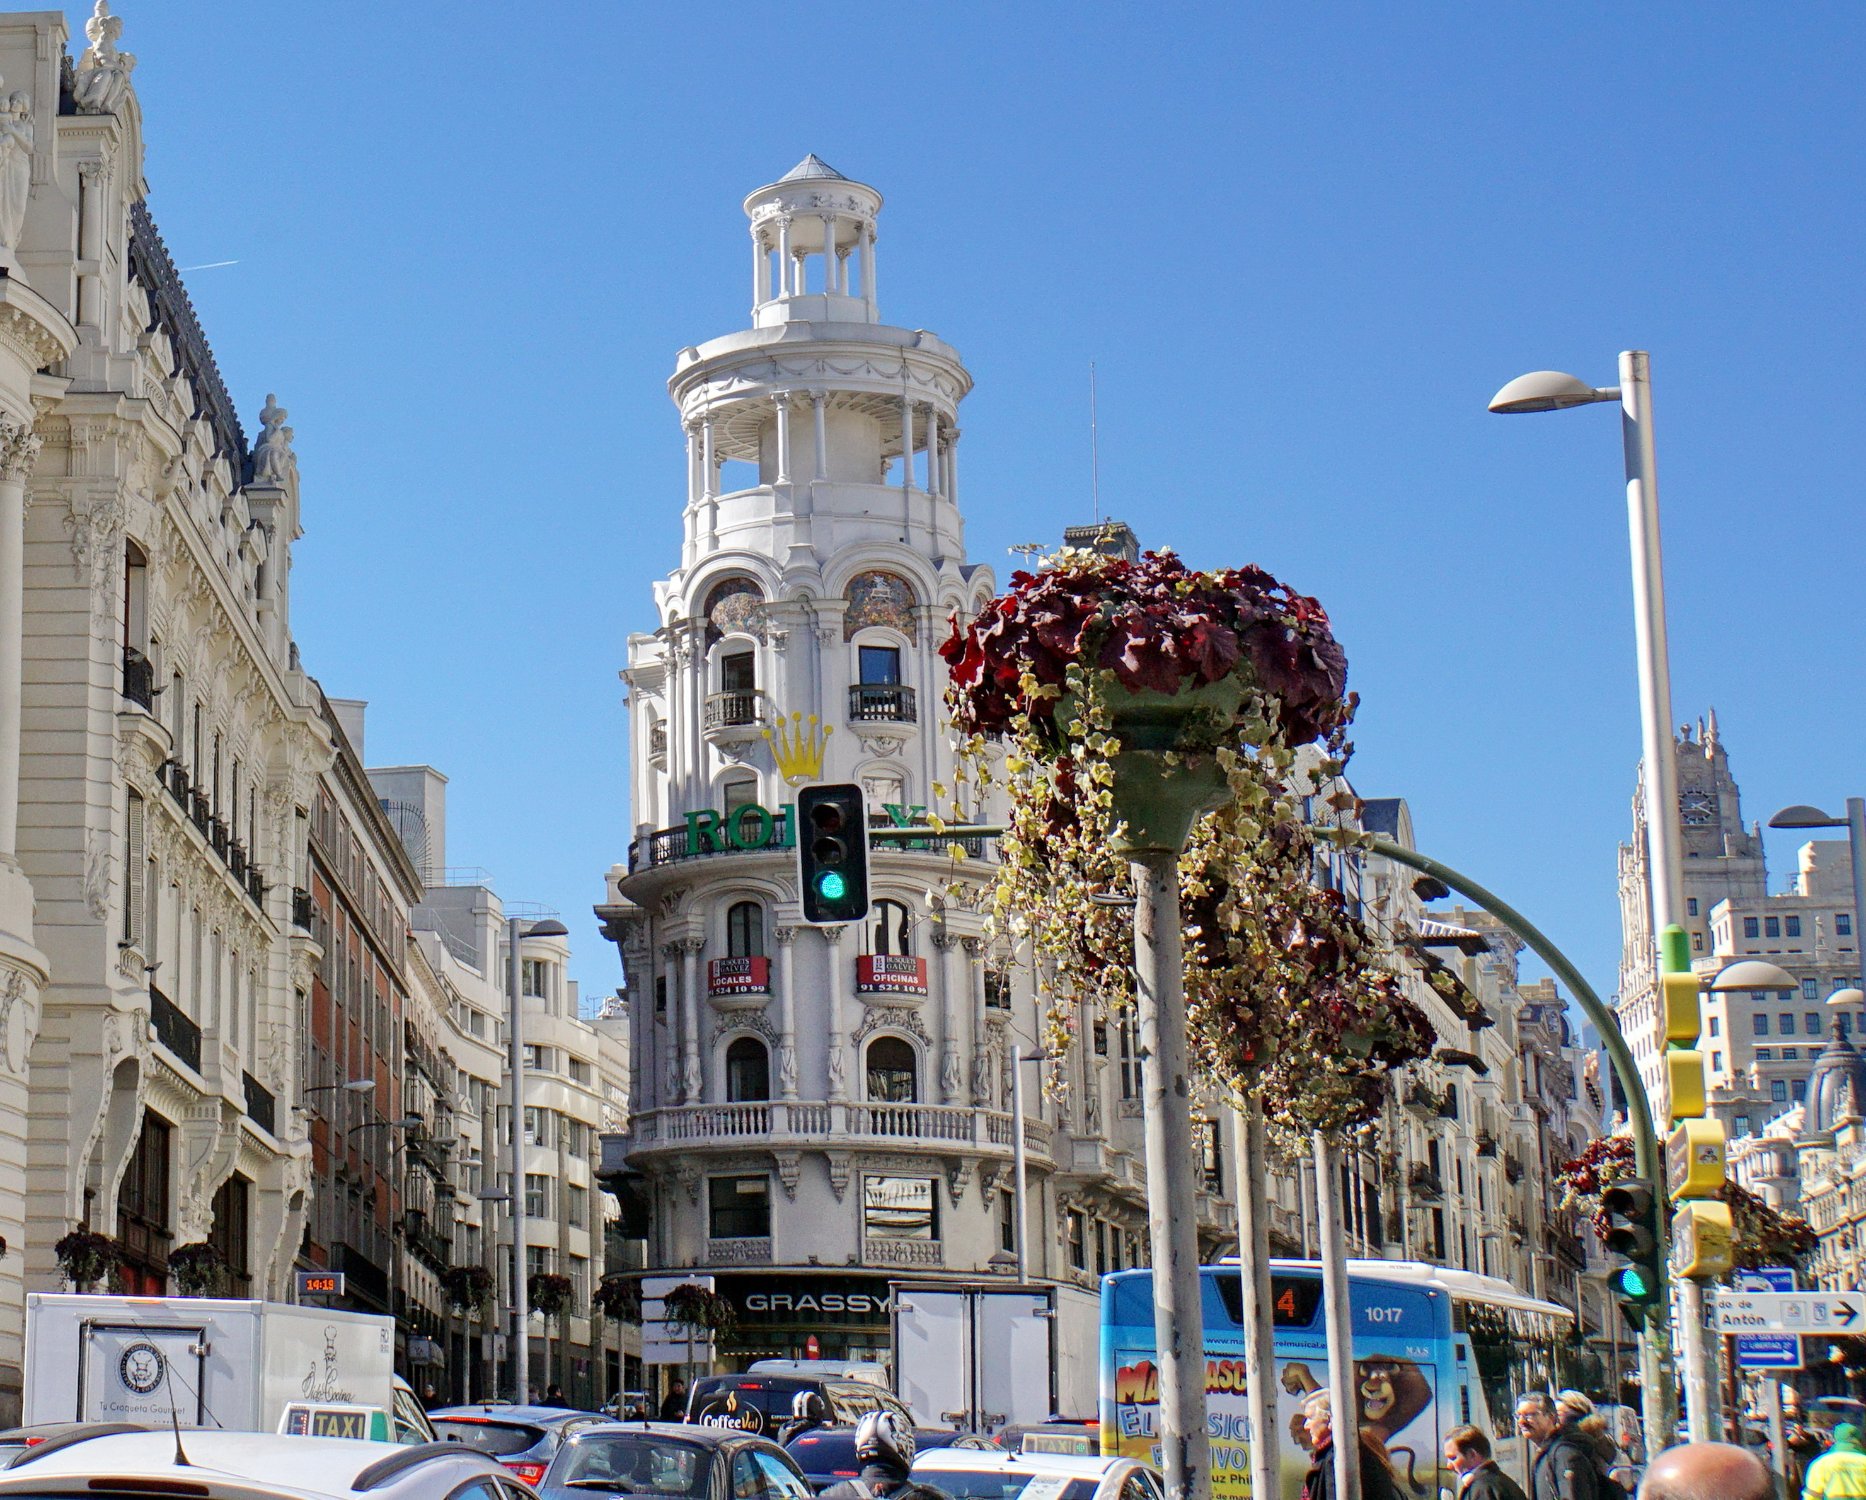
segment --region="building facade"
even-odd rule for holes
[[[1030,1275],[1083,1281],[1147,1254],[1132,1031],[1093,1022],[1096,1047],[1064,1061],[1070,1085],[1059,1102],[1030,1066],[1021,1121],[1010,1114],[1012,1046],[1036,1051],[1038,1022],[1028,969],[987,946],[978,917],[939,898],[951,859],[910,845],[871,856],[872,911],[864,922],[804,926],[795,883],[791,787],[818,780],[861,783],[874,822],[916,822],[952,776],[937,643],[952,613],[973,610],[996,589],[990,569],[966,559],[959,499],[959,407],[972,382],[956,350],[932,334],[883,323],[875,294],[878,193],[811,158],[744,201],[753,239],[753,326],[681,352],[670,386],[688,441],[680,562],[655,591],[655,629],[628,642],[633,840],[628,865],[611,871],[601,915],[623,950],[632,1020],[633,1110],[621,1157],[648,1205],[645,1266],[709,1271],[739,1314],[738,1333],[721,1347],[729,1365],[763,1355],[887,1358],[887,1280],[904,1275],[974,1279],[1011,1261],[1013,1130],[1029,1148]],[[1208,1250],[1236,1231],[1221,1176],[1199,1206]],[[992,846],[977,840],[974,880],[988,877]]]
[[[1710,1112],[1724,1123],[1735,1163],[1747,1152],[1741,1138],[1762,1134],[1766,1123],[1806,1099],[1815,1064],[1834,1029],[1850,1037],[1866,1020],[1860,1005],[1829,1006],[1829,996],[1860,984],[1860,943],[1853,929],[1850,855],[1845,841],[1811,841],[1798,848],[1796,873],[1786,891],[1770,893],[1760,827],[1743,821],[1738,787],[1714,711],[1699,725],[1683,727],[1673,741],[1678,767],[1686,913],[1693,969],[1704,985],[1701,1048],[1705,1058]],[[1619,850],[1624,943],[1620,993],[1614,1006],[1658,1114],[1664,1082],[1664,1041],[1651,988],[1649,953],[1649,890],[1641,797],[1635,792],[1633,841]],[[1707,986],[1725,967],[1746,958],[1761,958],[1784,969],[1797,983],[1793,992],[1716,991]]]
[[[58,11],[0,16],[0,68],[15,103],[0,139],[0,698],[0,1238],[0,1421],[18,1406],[23,1291],[60,1285],[53,1245],[77,1225],[115,1235],[123,1247],[122,1283],[135,1291],[161,1289],[172,1249],[210,1243],[231,1263],[236,1286],[276,1295],[286,1283],[309,1195],[309,1149],[288,1106],[297,1083],[293,1038],[318,951],[293,911],[311,790],[333,751],[289,634],[289,553],[299,533],[299,480],[283,409],[268,399],[251,442],[146,206],[141,115],[117,21],[100,5],[75,66]]]

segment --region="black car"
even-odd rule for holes
[[[731,1428],[665,1423],[609,1423],[581,1429],[566,1439],[537,1487],[545,1500],[592,1500],[595,1496],[639,1497],[643,1500],[811,1500],[813,1492],[795,1461],[773,1441]]]
[[[697,1425],[727,1427],[776,1438],[784,1422],[790,1418],[797,1394],[812,1391],[824,1399],[834,1425],[852,1425],[868,1412],[884,1408],[895,1412],[904,1425],[913,1426],[913,1418],[892,1392],[871,1382],[820,1376],[745,1373],[702,1377],[694,1382],[689,1396],[686,1421]]]
[[[812,1487],[819,1491],[843,1480],[857,1476],[860,1468],[855,1456],[854,1426],[831,1426],[809,1429],[784,1445]],[[994,1449],[999,1446],[992,1439],[943,1429],[917,1428],[915,1432],[916,1451],[945,1447]]]
[[[526,1482],[537,1486],[566,1436],[581,1429],[610,1422],[608,1415],[555,1407],[492,1403],[434,1410],[427,1414],[440,1440],[462,1443],[494,1458]]]

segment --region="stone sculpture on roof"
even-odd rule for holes
[[[292,449],[293,429],[284,425],[289,411],[277,405],[275,396],[269,393],[261,417],[263,431],[253,451],[253,483],[284,486],[296,475],[296,460]]]
[[[73,97],[79,113],[109,114],[118,111],[130,87],[130,77],[136,62],[134,55],[119,50],[116,44],[123,32],[123,20],[109,13],[108,0],[96,0],[94,12],[84,29],[91,46],[83,53],[76,71],[73,88]]]

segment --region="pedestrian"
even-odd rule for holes
[[[1801,1494],[1808,1468],[1826,1449],[1817,1429],[1797,1421],[1787,1427],[1783,1442],[1787,1450],[1790,1486],[1790,1493],[1797,1496]]]
[[[946,1491],[911,1478],[910,1471],[916,1448],[914,1430],[890,1410],[876,1410],[864,1414],[855,1428],[855,1456],[861,1470],[855,1479],[846,1479],[822,1491],[817,1500],[953,1500]]]
[[[560,1384],[553,1382],[546,1387],[543,1400],[546,1406],[563,1407],[568,1403]]]
[[[1563,1420],[1552,1397],[1539,1391],[1521,1398],[1515,1411],[1517,1431],[1534,1445],[1529,1488],[1530,1500],[1601,1500],[1611,1494],[1604,1466],[1600,1463],[1594,1443],[1572,1420]]]
[[[1305,1479],[1301,1500],[1336,1500],[1333,1448],[1332,1404],[1328,1390],[1317,1390],[1308,1397],[1302,1408],[1313,1463]],[[1357,1447],[1363,1500],[1403,1500],[1379,1439],[1363,1427]]]
[[[425,1410],[434,1410],[442,1404],[441,1399],[434,1385],[431,1382],[424,1384],[421,1395],[422,1404]]]
[[[1831,1446],[1808,1466],[1804,1494],[1805,1500],[1862,1500],[1866,1495],[1866,1447],[1862,1447],[1860,1427],[1848,1421],[1835,1426]]]
[[[1651,1463],[1638,1493],[1641,1500],[1773,1500],[1775,1482],[1767,1466],[1754,1453],[1732,1444],[1707,1442],[1686,1444],[1663,1451]]]
[[[1555,1399],[1557,1413],[1563,1424],[1571,1424],[1576,1432],[1592,1444],[1597,1459],[1603,1472],[1610,1472],[1620,1460],[1619,1450],[1609,1431],[1605,1418],[1599,1415],[1591,1398],[1577,1390],[1562,1390]]]
[[[659,1421],[676,1423],[685,1421],[687,1403],[687,1388],[684,1379],[676,1374],[671,1379],[658,1411]]]
[[[1446,1438],[1445,1459],[1447,1466],[1460,1475],[1459,1494],[1462,1500],[1527,1500],[1523,1490],[1494,1460],[1489,1439],[1479,1428],[1467,1425],[1454,1428]]]

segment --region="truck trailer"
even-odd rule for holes
[[[24,1424],[116,1420],[155,1426],[276,1432],[289,1403],[374,1407],[403,1421],[393,1369],[393,1322],[386,1316],[257,1301],[180,1297],[134,1297],[30,1293],[26,1298]],[[416,1405],[402,1386],[401,1404]]]

